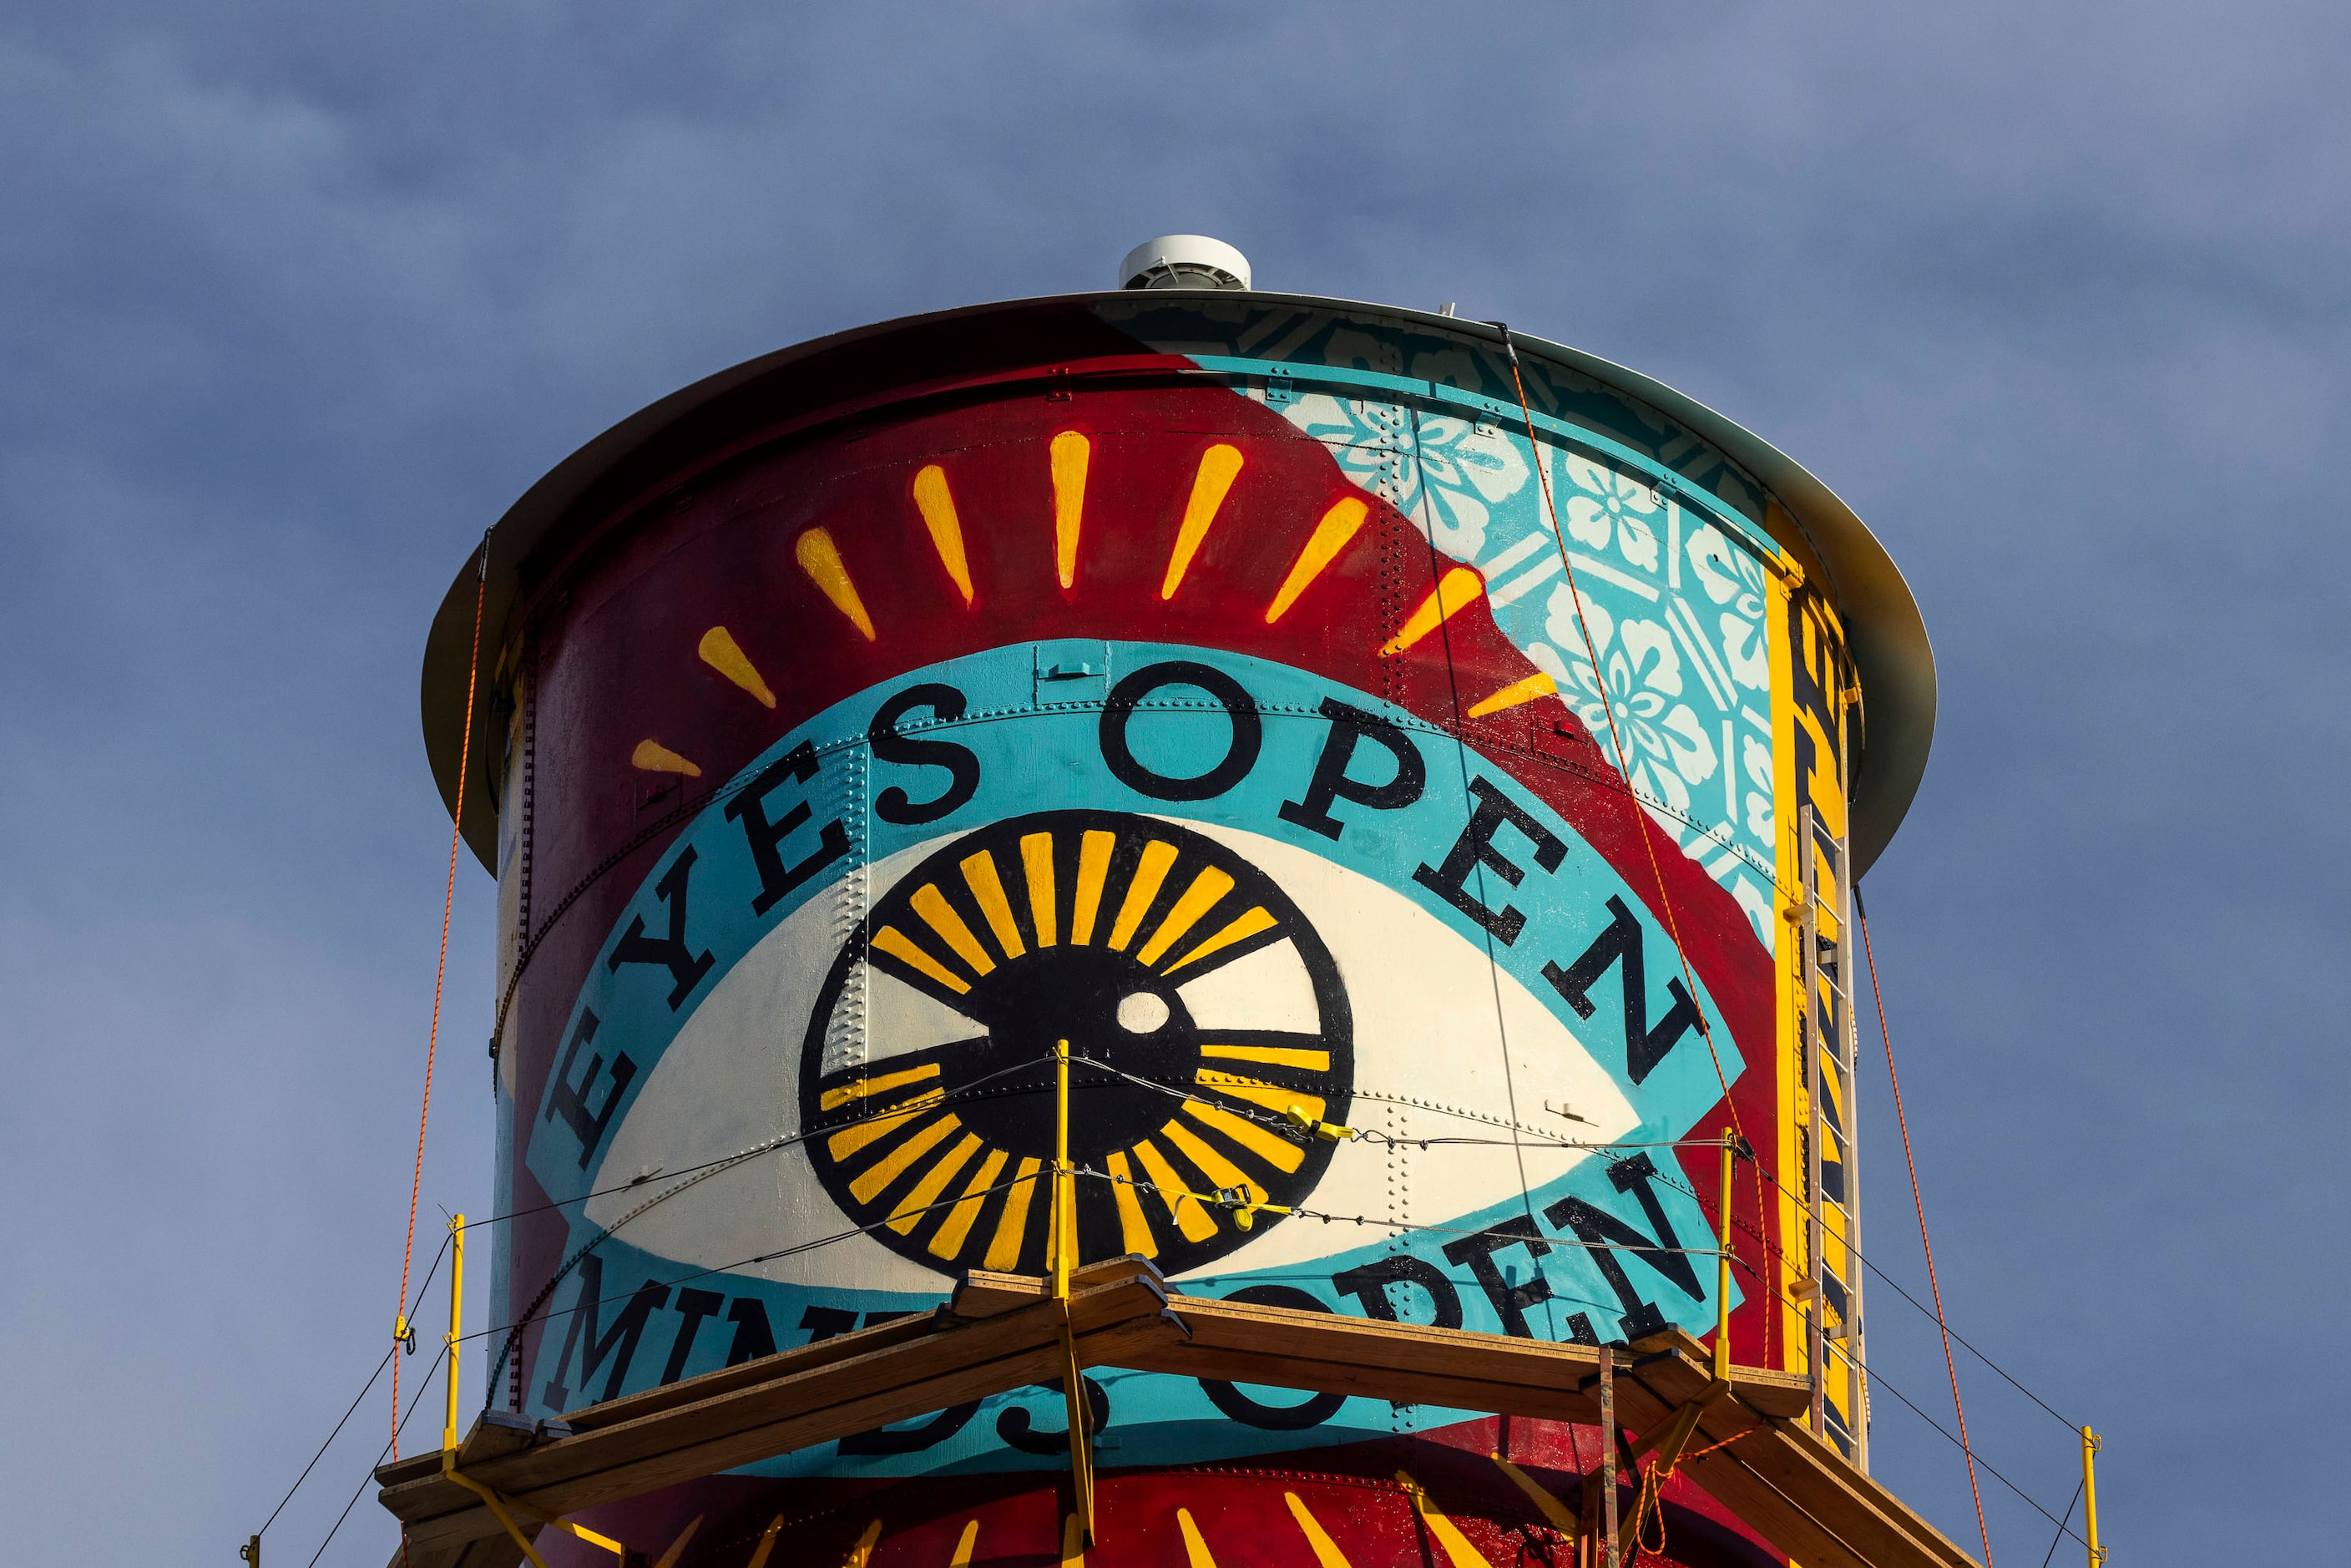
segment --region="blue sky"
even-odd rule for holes
[[[2351,1393],[2331,1343],[2348,1281],[2339,1157],[2325,1154],[2345,1097],[2346,931],[2346,531],[2334,468],[2351,432],[2350,17],[2325,5],[1457,6],[1239,5],[717,7],[18,4],[0,29],[0,751],[14,805],[0,820],[0,1169],[10,1186],[0,1502],[17,1562],[232,1561],[382,1351],[395,1284],[448,839],[415,729],[415,679],[427,618],[479,531],[545,468],[614,419],[712,369],[854,323],[981,299],[1099,287],[1140,238],[1196,229],[1242,246],[1265,286],[1497,316],[1656,374],[1765,434],[1845,495],[1901,561],[1927,613],[1944,681],[1937,754],[1907,829],[1865,885],[1947,1305],[1958,1327],[2065,1415],[2107,1432],[2102,1511],[2118,1561],[2189,1563],[2257,1543],[2283,1561],[2332,1559],[2351,1511],[2308,1417]],[[489,882],[463,867],[423,1212],[486,1207]],[[1873,1305],[1877,1469],[1960,1542],[1975,1534],[1958,1454],[1886,1389],[1949,1419],[1932,1328],[1883,1290]],[[2064,1430],[1964,1358],[1971,1432],[1992,1464],[2055,1509],[2075,1479]],[[1916,1290],[1916,1228],[1872,1033],[1862,1144],[1867,1250]],[[268,1535],[271,1562],[307,1561],[382,1439],[381,1389]],[[2051,1529],[1986,1477],[1997,1561],[2032,1566]],[[380,1564],[394,1535],[365,1498],[324,1561]]]

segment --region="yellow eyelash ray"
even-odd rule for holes
[[[1274,926],[1277,923],[1274,917],[1263,907],[1253,907],[1167,967],[1162,973],[1170,974],[1192,963]]]
[[[776,696],[726,626],[716,624],[705,632],[697,647],[698,656],[708,665],[771,710],[777,706]]]
[[[1579,1530],[1579,1521],[1562,1501],[1519,1467],[1497,1452],[1489,1456],[1510,1479],[1519,1487],[1547,1518],[1554,1528],[1572,1539]]]
[[[1322,1121],[1327,1103],[1320,1096],[1286,1089],[1256,1080],[1204,1068],[1196,1071],[1196,1083],[1253,1103],[1281,1114],[1294,1106],[1317,1122]]]
[[[1341,499],[1325,513],[1293,564],[1264,616],[1267,625],[1276,622],[1354,537],[1368,515],[1367,504],[1353,497]]]
[[[1244,460],[1241,454],[1229,444],[1217,444],[1203,453],[1161,588],[1162,601],[1173,599],[1196,552],[1208,532]]]
[[[995,1185],[996,1178],[1009,1157],[1006,1150],[991,1150],[930,1242],[927,1249],[934,1255],[951,1261],[959,1255],[985,1204],[987,1190]]]
[[[959,521],[946,475],[938,465],[930,465],[919,471],[913,484],[913,496],[942,564],[967,606],[973,601],[973,591]]]
[[[1147,1138],[1137,1143],[1134,1153],[1165,1203],[1173,1220],[1186,1239],[1196,1244],[1216,1235],[1217,1225],[1203,1206],[1186,1191],[1186,1184],[1165,1157]]]
[[[1020,848],[1037,945],[1041,949],[1057,944],[1057,916],[1051,834],[1037,833],[1022,836]]]
[[[891,1229],[901,1235],[912,1232],[956,1174],[982,1145],[982,1140],[967,1132],[956,1146],[931,1166],[895,1207],[888,1223]]]
[[[837,1164],[901,1127],[944,1100],[944,1089],[934,1088],[926,1092],[880,1112],[831,1135],[827,1142],[827,1152]]]
[[[696,764],[648,737],[640,742],[632,754],[632,765],[642,770],[680,774],[688,777],[700,778],[702,770]]]
[[[958,1116],[952,1112],[918,1129],[850,1184],[850,1194],[859,1204],[870,1203],[915,1161],[962,1125]]]
[[[1164,841],[1153,840],[1145,846],[1113,925],[1107,946],[1123,952],[1160,890],[1167,873],[1178,857],[1178,851]]]
[[[1002,885],[991,852],[982,851],[959,862],[964,877],[1007,958],[1022,957],[1027,950]]]
[[[1212,1186],[1222,1191],[1240,1186],[1255,1203],[1267,1201],[1269,1196],[1265,1188],[1247,1176],[1240,1169],[1180,1123],[1171,1119],[1159,1132],[1207,1176]]]
[[[1076,431],[1063,431],[1053,437],[1049,450],[1055,506],[1056,565],[1061,586],[1066,590],[1073,586],[1090,455],[1090,443],[1085,435]]]
[[[850,1083],[824,1090],[820,1098],[820,1111],[831,1111],[853,1100],[883,1092],[909,1083],[937,1077],[940,1068],[934,1062],[899,1071],[858,1080]]]
[[[908,900],[913,908],[976,974],[984,976],[992,972],[996,964],[934,883],[926,883]]]
[[[952,1555],[948,1568],[968,1568],[975,1550],[979,1528],[979,1521],[974,1518],[966,1524]]]
[[[1457,567],[1447,571],[1431,592],[1388,643],[1380,649],[1382,656],[1390,656],[1412,647],[1444,622],[1484,594],[1484,579],[1472,569]]]
[[[1316,1561],[1316,1568],[1352,1568],[1352,1564],[1295,1493],[1285,1492],[1285,1501],[1294,1520],[1306,1538]]]
[[[813,528],[802,533],[795,543],[795,557],[803,570],[841,613],[848,618],[869,643],[876,639],[874,626],[841,558],[836,544],[824,528]]]
[[[1132,1181],[1131,1170],[1123,1152],[1114,1152],[1106,1156],[1105,1165],[1113,1180],[1113,1189],[1121,1223],[1123,1249],[1149,1259],[1157,1256],[1158,1248]]]
[[[1295,1172],[1303,1161],[1303,1150],[1257,1123],[1196,1099],[1186,1100],[1183,1110],[1205,1124],[1214,1128],[1287,1175]]]
[[[1016,1170],[1016,1184],[1007,1192],[1007,1201],[984,1259],[984,1267],[993,1270],[1009,1270],[1017,1265],[1020,1254],[1029,1209],[1036,1185],[1035,1176],[1042,1163],[1036,1157],[1023,1157]]]
[[[885,925],[872,937],[872,947],[900,959],[935,981],[959,994],[969,993],[969,984],[947,969],[928,953],[893,925]]]
[[[1155,965],[1175,943],[1183,937],[1235,884],[1232,877],[1218,868],[1205,868],[1173,905],[1165,920],[1135,956],[1146,966]]]
[[[1116,836],[1108,831],[1088,831],[1082,836],[1071,936],[1071,944],[1082,946],[1091,944]]]
[[[1186,1552],[1186,1568],[1218,1568],[1217,1563],[1188,1510],[1178,1508],[1176,1514],[1179,1529]]]
[[[1556,682],[1547,674],[1538,672],[1495,692],[1468,709],[1468,717],[1480,717],[1556,694]]]
[[[1326,1071],[1331,1068],[1331,1055],[1327,1050],[1211,1044],[1201,1047],[1201,1055],[1210,1058],[1240,1061]]]

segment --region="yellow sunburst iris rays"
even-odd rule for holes
[[[870,958],[907,980],[961,997],[986,998],[998,970],[1050,948],[1100,945],[1161,976],[1205,974],[1207,959],[1280,939],[1280,922],[1202,841],[1140,819],[1095,818],[1113,825],[1092,828],[1082,818],[941,858],[942,874],[918,877],[871,937]],[[836,1188],[859,1221],[877,1224],[944,1265],[1010,1269],[1039,1261],[1045,1247],[1040,1156],[992,1144],[998,1134],[965,1122],[940,1061],[899,1059],[829,1082],[820,1094],[819,1113],[863,1117],[830,1133],[820,1146],[844,1183]],[[1246,1036],[1201,1041],[1180,1103],[1160,1125],[1098,1155],[1107,1197],[1094,1212],[1125,1250],[1157,1259],[1233,1234],[1207,1194],[1236,1191],[1258,1202],[1301,1171],[1309,1151],[1284,1135],[1277,1119],[1294,1113],[1320,1121],[1332,1112],[1329,1091],[1317,1082],[1334,1069],[1333,1051],[1311,1036]]]

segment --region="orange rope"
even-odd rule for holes
[[[1935,1315],[1946,1359],[1959,1430],[1959,1441],[1966,1462],[1984,1554],[1985,1568],[1991,1568],[1992,1557],[1977,1477],[1975,1458],[1969,1442],[1955,1361],[1939,1294],[1939,1289],[1907,1123],[1872,947],[1856,889],[1855,914],[1864,942],[1897,1117],[1930,1285]]]
[[[1653,824],[1638,798],[1614,716],[1605,674],[1588,627],[1580,586],[1564,539],[1515,348],[1507,327],[1500,328],[1552,533],[1576,611],[1577,626],[1590,660],[1620,774],[1625,782],[1629,807],[1658,893],[1659,904],[1686,984],[1691,995],[1698,1029],[1721,1089],[1734,1133],[1751,1151],[1753,1145],[1747,1138],[1703,1007],[1697,1004],[1699,987],[1678,930],[1677,921],[1651,834]],[[1755,1159],[1759,1223],[1766,1211],[1760,1157]],[[1770,1337],[1774,1312],[1763,1312],[1766,1360],[1770,1355]],[[1727,1211],[1731,1205],[1731,1194],[1724,1191],[1719,1200]]]
[[[465,704],[449,864],[424,1075],[418,1138],[403,1251],[402,1271],[395,1330],[406,1328],[408,1284],[412,1264],[414,1226],[421,1188],[421,1177],[445,976],[446,956],[462,833],[463,810],[470,763],[470,744],[488,568],[489,536],[486,532],[480,550]],[[398,1458],[400,1356],[394,1355],[392,1366],[392,1458]]]

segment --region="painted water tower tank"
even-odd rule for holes
[[[937,1305],[965,1271],[1044,1270],[1054,1043],[1071,1042],[1081,1256],[1145,1256],[1185,1292],[1563,1341],[1713,1332],[1716,1145],[1729,1126],[1755,1151],[1734,1190],[1736,1359],[1813,1374],[1816,1427],[1865,1461],[1845,925],[1853,880],[1886,846],[1921,778],[1933,722],[1934,667],[1914,601],[1877,541],[1824,486],[1755,435],[1668,388],[1580,351],[1454,317],[1257,290],[1232,248],[1178,235],[1138,248],[1113,291],[977,307],[872,326],[753,360],[669,396],[590,442],[530,489],[493,530],[464,835],[499,883],[496,1203],[487,1389],[495,1405],[546,1417]],[[1357,1398],[1096,1369],[1101,1563],[1270,1563],[1511,1561],[1553,1539],[1545,1507],[1596,1460],[1593,1430]],[[1039,1385],[607,1508],[590,1522],[654,1555],[699,1518],[679,1562],[733,1567],[788,1531],[786,1562],[1061,1562],[1067,1447],[1061,1392]],[[466,562],[435,621],[423,670],[424,733],[444,800],[455,801],[476,570]],[[1669,1481],[1667,1556],[1687,1563],[1771,1561],[1714,1503]],[[549,1534],[549,1561],[595,1555]]]

